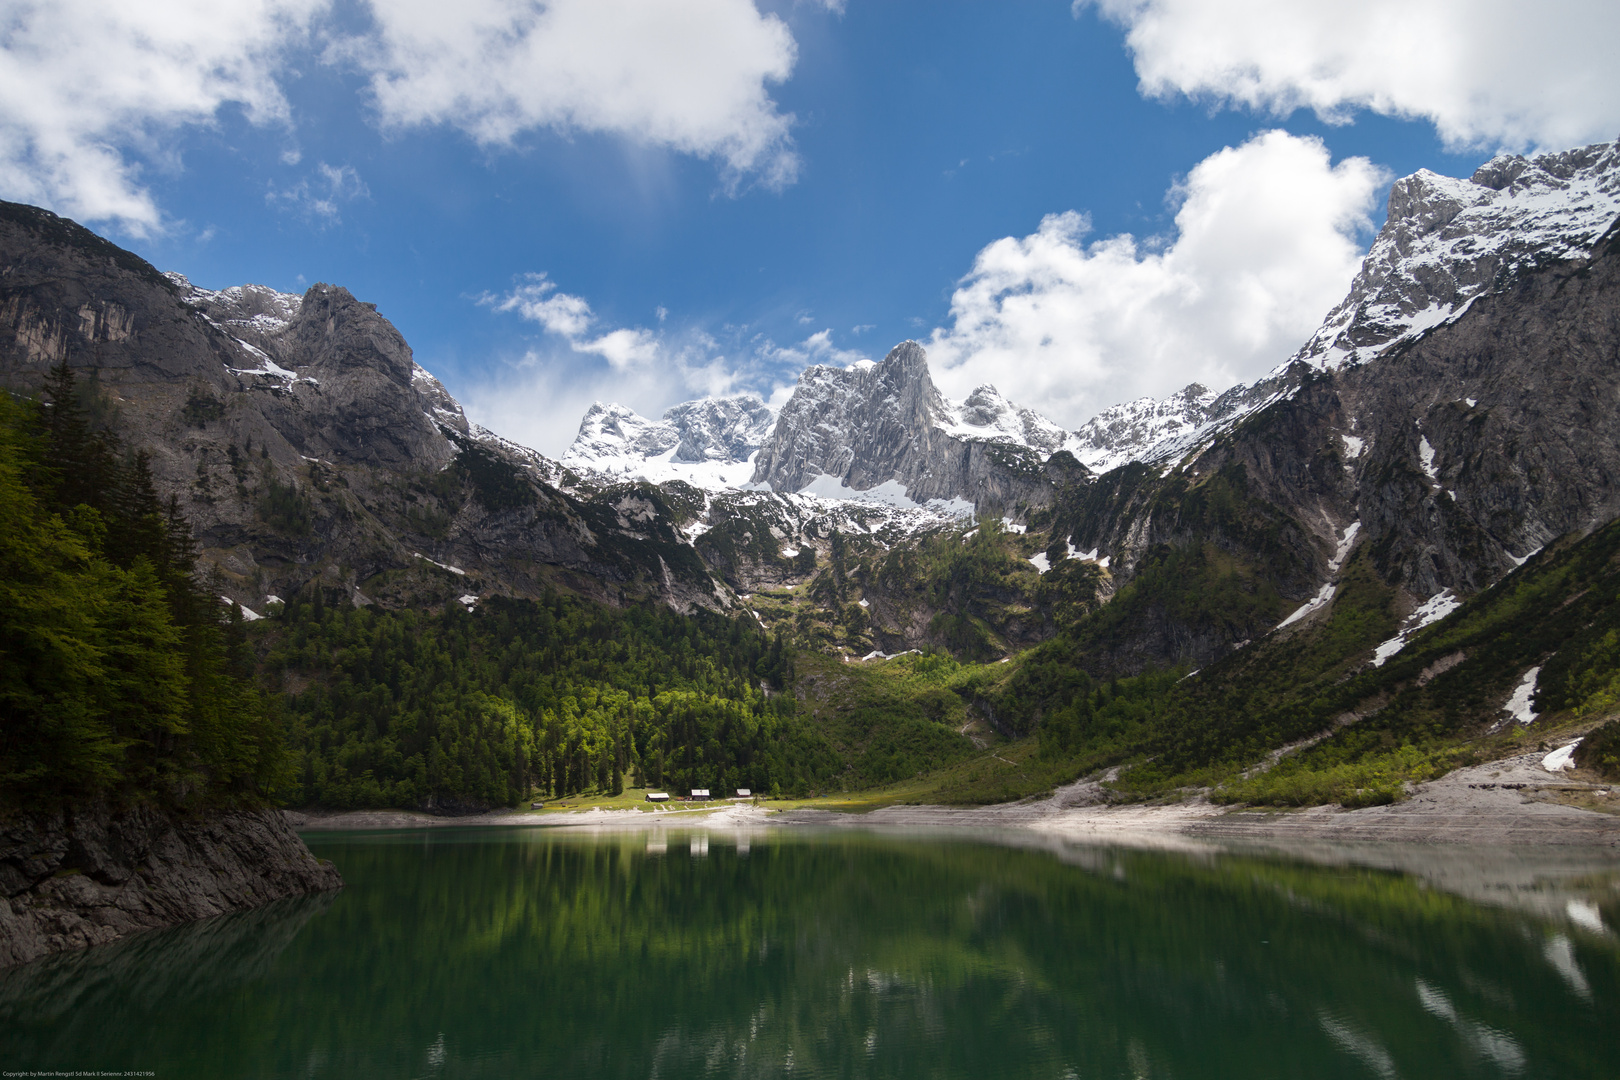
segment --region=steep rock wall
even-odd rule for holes
[[[229,811],[189,819],[148,807],[121,811],[94,807],[13,817],[0,823],[0,966],[21,963],[56,952],[115,941],[132,933],[258,907],[276,900],[339,888],[344,884],[336,867],[316,859],[277,810]]]

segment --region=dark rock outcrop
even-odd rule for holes
[[[146,807],[120,811],[98,807],[14,817],[0,823],[0,966],[25,962],[51,953],[114,941],[133,933],[257,907],[277,900],[340,888],[343,882],[337,868],[315,858],[279,812],[268,810],[226,811],[190,818]]]

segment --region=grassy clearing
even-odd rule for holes
[[[538,818],[595,810],[634,810],[646,813],[681,811],[697,813],[708,812],[752,801],[718,797],[708,802],[681,802],[676,800],[677,791],[666,788],[629,788],[619,795],[589,792],[573,795],[558,800],[546,799],[542,810],[531,810],[527,802],[520,805],[519,809]],[[664,791],[671,795],[669,803],[648,803],[645,798],[648,791]]]

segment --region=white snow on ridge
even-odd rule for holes
[[[1620,148],[1611,142],[1533,158],[1499,155],[1466,179],[1446,177],[1424,170],[1396,182],[1391,192],[1388,216],[1345,300],[1331,312],[1313,337],[1273,374],[1297,360],[1325,369],[1364,362],[1393,346],[1460,317],[1476,298],[1519,270],[1559,260],[1582,258],[1620,215]]]
[[[707,398],[672,406],[660,420],[651,420],[622,405],[595,402],[582,420],[578,434],[561,460],[562,466],[611,481],[641,480],[656,484],[679,480],[709,491],[745,488],[751,481],[758,449],[768,436],[776,415],[755,396],[743,395],[727,398]]]
[[[1065,447],[1068,435],[1060,426],[1033,410],[1011,404],[992,384],[976,388],[963,402],[945,401],[947,415],[937,418],[940,430],[959,439],[1010,443],[1029,447],[1040,453],[1043,459]]]
[[[167,271],[164,276],[178,287],[181,301],[202,313],[217,324],[267,335],[285,330],[297,316],[301,308],[302,295],[282,293],[265,286],[249,284],[233,286],[220,290],[208,290],[194,285],[182,274]]]
[[[1167,399],[1142,398],[1105,409],[1069,435],[1064,445],[1084,465],[1101,474],[1133,460],[1161,460],[1168,455],[1156,452],[1158,447],[1185,441],[1207,426],[1211,407],[1219,396],[1200,384],[1192,384]]]

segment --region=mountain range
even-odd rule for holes
[[[1407,610],[1485,589],[1557,536],[1590,530],[1620,513],[1615,220],[1620,214],[1620,150],[1603,144],[1559,154],[1496,158],[1465,180],[1420,172],[1393,185],[1387,218],[1348,294],[1298,352],[1261,380],[1218,392],[1194,384],[1167,399],[1122,403],[1070,432],[984,386],[957,403],[934,387],[922,345],[904,341],[879,362],[806,368],[779,413],[751,395],[684,402],[652,421],[616,404],[593,405],[567,453],[556,462],[474,425],[386,319],[338,285],[317,284],[300,297],[250,285],[210,292],[163,272],[68,220],[19,203],[0,206],[0,383],[30,394],[57,363],[71,366],[191,522],[223,593],[251,616],[276,599],[314,588],[357,605],[410,606],[559,589],[618,604],[654,596],[680,610],[758,611],[752,593],[807,584],[842,559],[837,596],[809,597],[788,623],[824,647],[890,650],[960,642],[963,619],[978,627],[975,649],[1011,650],[1051,636],[1068,613],[1111,611],[1094,662],[1126,672],[1169,661],[1200,664],[1328,606],[1353,550],[1363,549]],[[1027,554],[1028,577],[966,600],[903,578],[898,552],[973,528],[969,515],[1007,531]],[[1185,601],[1189,564],[1209,589],[1235,589],[1249,599],[1223,608]],[[1087,597],[1063,599],[1049,574],[1069,563],[1091,567]]]

